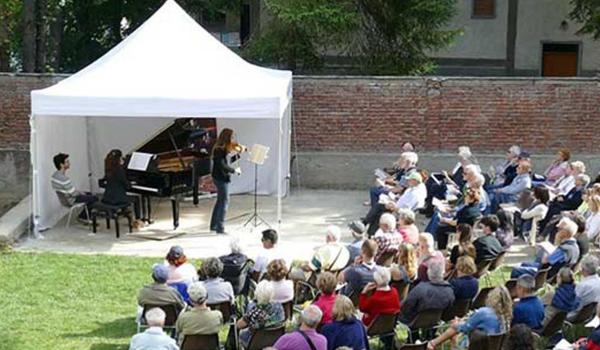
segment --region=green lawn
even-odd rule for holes
[[[0,254],[0,350],[55,349],[127,349],[129,340],[136,330],[134,319],[137,293],[140,288],[151,281],[151,265],[162,260],[157,258],[116,257],[115,256],[55,254],[47,253],[37,254],[6,252]]]

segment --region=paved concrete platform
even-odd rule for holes
[[[227,221],[225,226],[230,235],[218,235],[209,232],[210,215],[215,198],[202,200],[196,208],[189,202],[182,203],[180,226],[176,232],[185,232],[185,235],[162,241],[147,240],[131,235],[122,234],[120,239],[115,238],[114,228],[106,230],[104,222],[100,221],[101,227],[97,235],[89,236],[90,229],[80,224],[73,225],[68,231],[61,222],[54,228],[43,233],[45,239],[27,239],[18,243],[14,249],[21,251],[47,251],[92,254],[104,254],[163,257],[172,245],[182,245],[188,257],[195,258],[217,256],[228,253],[230,237],[239,237],[246,254],[253,257],[260,248],[260,232],[267,226],[260,226],[253,230],[250,226],[242,227],[247,217]],[[328,224],[334,224],[343,227],[343,240],[347,242],[351,241],[350,233],[345,228],[348,223],[366,214],[367,208],[361,205],[367,197],[366,191],[298,190],[283,200],[283,219],[280,229],[280,245],[289,255],[291,259],[308,259],[311,255],[314,247],[324,242],[324,232]],[[158,209],[156,213],[156,222],[142,231],[162,230],[167,231],[172,229],[169,201],[162,201],[154,204]],[[232,196],[228,217],[232,218],[253,211],[253,197],[248,195]],[[260,214],[276,229],[276,199],[271,197],[259,197]],[[532,249],[518,242],[511,249],[507,262],[512,264],[526,260],[532,255]],[[425,218],[419,217],[419,227],[424,228]],[[124,221],[121,225],[123,233],[126,226]]]

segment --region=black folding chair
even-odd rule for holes
[[[571,327],[571,326],[576,325],[588,323],[590,321],[595,317],[597,308],[597,302],[592,302],[585,305],[574,315],[566,320],[566,324]]]
[[[470,299],[457,299],[451,306],[445,309],[442,315],[441,320],[445,322],[448,322],[452,320],[456,317],[461,318],[465,316],[469,310],[472,300]]]
[[[159,308],[163,310],[166,315],[165,322],[163,328],[166,329],[174,329],[179,313],[179,306],[175,304],[160,305],[144,304],[142,314],[139,321],[137,323],[137,333],[139,333],[143,327],[146,327],[147,325],[145,318],[145,315],[148,310],[155,308]]]
[[[411,330],[409,337],[410,343],[413,343],[412,331],[418,331],[422,329],[433,329],[441,320],[442,315],[444,311],[443,309],[431,309],[419,312],[416,317],[410,322],[409,322],[408,326]]]
[[[480,289],[477,295],[471,304],[470,308],[471,310],[475,310],[484,306],[486,302],[488,294],[495,288],[493,287],[485,287],[487,288]]]
[[[263,348],[270,347],[283,335],[285,334],[285,329],[284,325],[279,327],[266,329],[257,330],[252,334],[246,350],[262,350]]]
[[[534,330],[534,332],[543,337],[549,337],[554,335],[561,331],[565,320],[567,315],[567,313],[563,311],[559,311],[561,312],[557,312],[543,328],[539,330]]]
[[[217,333],[214,334],[206,335],[185,335],[182,341],[181,350],[220,350],[219,338]]]

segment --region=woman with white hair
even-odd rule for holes
[[[185,336],[194,334],[207,335],[218,333],[223,322],[223,317],[220,311],[216,310],[211,310],[207,305],[207,301],[210,295],[207,290],[201,282],[194,282],[188,287],[187,291],[191,301],[193,308],[185,312],[179,316],[176,322],[176,332],[178,335],[178,343],[181,345]]]
[[[418,157],[417,153],[410,151],[402,153],[397,163],[398,169],[394,174],[385,179],[376,179],[376,185],[370,189],[370,200],[364,203],[367,206],[374,206],[378,202],[380,194],[386,194],[390,192],[397,193],[401,193],[406,188],[407,176],[417,171],[416,167],[418,162]]]
[[[586,173],[586,167],[584,163],[580,161],[575,161],[570,163],[568,167],[564,176],[560,178],[555,182],[553,187],[549,187],[549,189],[553,194],[565,196],[569,191],[575,187],[575,179],[578,175]]]
[[[221,274],[221,277],[232,285],[235,296],[243,293],[247,283],[248,275],[248,271],[251,266],[246,255],[243,253],[239,238],[233,237],[230,241],[230,245],[231,253],[227,255],[224,255],[218,258],[223,264],[223,270]]]
[[[419,237],[418,250],[418,265],[417,276],[418,280],[422,282],[430,280],[427,273],[429,264],[436,261],[441,261],[443,264],[445,261],[444,255],[439,251],[435,250],[435,244],[433,236],[429,233],[421,233]]]
[[[363,323],[368,327],[379,314],[389,315],[397,314],[400,310],[400,304],[397,290],[389,285],[391,278],[390,270],[386,267],[376,266],[373,276],[374,281],[367,284],[363,289],[359,297],[359,309],[363,314]]]
[[[201,273],[205,279],[201,282],[208,292],[209,296],[207,303],[210,304],[216,304],[224,302],[228,302],[233,303],[235,298],[233,289],[231,283],[221,278],[224,267],[223,263],[217,258],[212,257],[205,259],[201,267]]]
[[[248,305],[247,309],[242,318],[237,321],[237,328],[240,329],[240,341],[245,348],[247,346],[253,332],[260,329],[276,327],[282,325],[285,320],[285,316],[283,308],[281,304],[272,302],[274,292],[273,287],[269,281],[264,280],[258,283],[255,292],[255,300]]]
[[[375,261],[380,264],[384,264],[395,255],[396,255],[399,247],[403,240],[402,236],[396,231],[396,219],[394,215],[390,213],[385,213],[381,215],[379,222],[379,229],[373,237],[378,246],[377,253],[375,257]],[[388,262],[391,263],[391,260]]]

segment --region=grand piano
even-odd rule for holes
[[[131,153],[125,157],[125,165],[127,176],[131,186],[128,192],[139,194],[141,199],[140,208],[142,220],[152,224],[152,201],[154,197],[170,199],[172,208],[173,225],[175,230],[179,225],[180,200],[185,196],[192,195],[194,205],[198,205],[198,182],[201,177],[210,173],[210,153],[212,145],[211,137],[216,131],[214,124],[210,125],[210,119],[181,118],[175,120],[173,124],[164,129],[154,137],[133,151],[153,155],[145,171],[133,170],[128,167],[131,157]],[[106,180],[102,178],[99,182],[100,187],[105,187]]]

